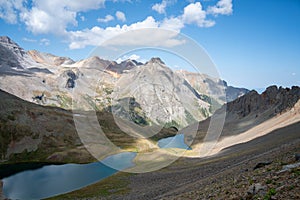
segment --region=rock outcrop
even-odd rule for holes
[[[294,86],[290,89],[291,88],[285,88],[274,86],[269,86],[260,96],[256,91],[252,91],[230,103],[227,104],[227,112],[237,114],[240,118],[245,117],[250,114],[258,116],[258,115],[267,111],[269,112],[270,116],[282,113],[287,109],[292,108],[298,101],[300,97],[300,89],[298,86]]]
[[[75,72],[71,70],[66,70],[64,73],[64,75],[67,79],[66,86],[64,86],[68,89],[74,88],[75,86],[75,82],[81,75],[82,77],[82,75],[79,70],[75,70],[77,71]]]

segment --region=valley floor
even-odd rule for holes
[[[279,172],[285,165],[300,162],[295,160],[295,153],[300,153],[300,124],[299,122],[292,125],[276,130],[271,133],[243,144],[236,145],[224,150],[217,155],[206,158],[181,158],[173,164],[161,170],[149,173],[135,174],[130,174],[121,172],[95,184],[74,192],[53,198],[54,199],[300,199],[300,167],[280,173]],[[268,163],[272,163],[254,170],[254,167],[259,163]],[[256,189],[250,188],[256,183]]]

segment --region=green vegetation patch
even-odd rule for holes
[[[276,190],[273,188],[272,187],[264,197],[264,200],[271,200],[271,197],[276,194]]]
[[[133,174],[121,172],[119,172],[115,174],[96,183],[76,191],[74,191],[70,193],[57,196],[49,199],[50,200],[74,199],[78,199],[82,198],[84,199],[105,197],[113,195],[123,195],[129,193],[130,190],[129,185],[129,177],[133,175]]]

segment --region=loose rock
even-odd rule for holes
[[[300,153],[295,153],[295,159],[296,161],[300,161]]]
[[[265,162],[261,162],[257,163],[257,165],[252,169],[255,170],[259,168],[261,168],[267,165],[269,165],[273,162],[271,161],[267,161]]]

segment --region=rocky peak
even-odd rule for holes
[[[92,62],[101,63],[106,61],[102,59],[97,56],[93,56],[85,60],[88,62]]]
[[[126,60],[120,63],[120,67],[124,69],[125,70],[129,70],[137,66],[137,64],[131,60]]]
[[[139,62],[135,60],[129,60],[132,62],[137,66],[139,65],[143,65],[143,63],[141,62]]]
[[[146,64],[155,64],[153,63],[165,65],[165,63],[158,57],[154,57],[150,59]]]
[[[86,59],[81,60],[76,63],[75,63],[77,67],[92,68],[102,69],[103,70],[107,68],[111,63],[111,61],[106,60],[102,59],[97,56],[94,56],[90,57]]]
[[[273,86],[269,86],[262,94],[262,97],[267,100],[272,101],[275,99],[279,91],[278,92],[278,87],[274,85]]]
[[[13,74],[32,73],[26,69],[31,67],[37,63],[27,54],[25,50],[8,37],[7,36],[3,36],[1,37],[0,38],[0,61],[1,73]]]
[[[17,55],[17,56],[22,57],[26,54],[25,50],[22,48],[16,43],[8,37],[6,36],[0,36],[0,45],[7,50],[12,52]]]
[[[8,37],[6,36],[0,36],[0,42],[5,44],[9,44],[13,45],[18,46],[15,42]]]

